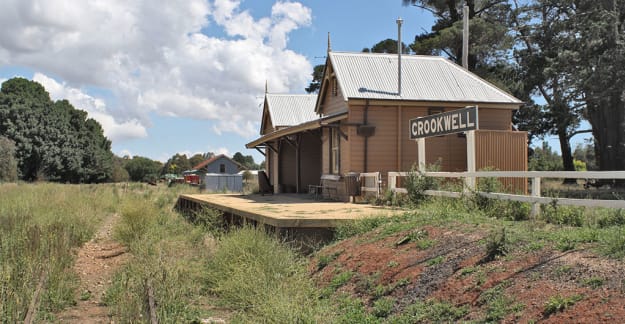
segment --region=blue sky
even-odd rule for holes
[[[397,33],[396,18],[403,18],[402,37],[409,44],[417,33],[430,30],[433,20],[430,14],[418,8],[402,6],[402,0],[385,1],[325,0],[278,1],[190,0],[169,1],[156,7],[148,0],[110,0],[105,2],[56,0],[4,0],[0,5],[0,82],[19,75],[43,83],[54,100],[65,98],[100,122],[113,145],[113,152],[118,155],[139,155],[164,161],[176,153],[192,154],[207,152],[252,154],[258,163],[262,157],[257,151],[245,149],[244,145],[258,136],[265,81],[272,93],[302,93],[310,81],[313,66],[324,63],[328,31],[331,35],[332,49],[336,51],[359,51],[387,38],[395,38]]]

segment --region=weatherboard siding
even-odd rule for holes
[[[325,116],[329,116],[347,111],[347,104],[344,99],[340,89],[337,84],[337,92],[335,96],[332,92],[331,85],[328,88],[328,90],[323,98],[323,102],[321,104],[321,113]]]
[[[492,168],[501,171],[527,171],[527,132],[484,130],[478,130],[476,133],[476,166],[477,170],[488,168]],[[527,193],[527,180],[523,178],[504,178],[499,179],[507,190],[514,193]]]
[[[511,130],[512,110],[506,109],[502,109],[484,108],[478,110],[479,129],[498,130],[505,130],[503,131]]]

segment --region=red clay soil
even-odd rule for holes
[[[517,249],[506,255],[489,260],[484,242],[486,235],[457,228],[452,230],[428,226],[376,240],[376,233],[355,237],[325,248],[310,262],[310,272],[321,287],[327,286],[335,275],[344,271],[352,271],[354,275],[350,281],[338,290],[362,299],[370,308],[378,296],[374,296],[372,287],[381,286],[391,287],[385,293],[396,300],[393,313],[401,313],[404,308],[417,301],[442,301],[469,308],[469,313],[461,320],[472,321],[486,320],[489,305],[488,298],[495,291],[499,292],[511,309],[501,322],[582,323],[620,322],[625,321],[625,262],[609,260],[583,249],[565,252],[545,248],[535,251],[524,251]],[[401,245],[395,244],[416,230],[424,234],[433,245],[419,248],[413,240]],[[558,296],[577,300],[573,304],[563,309],[552,312],[546,311],[546,304]],[[331,261],[324,266],[325,262],[319,263],[319,256]]]
[[[77,252],[77,259],[73,269],[80,279],[80,286],[76,298],[78,304],[57,314],[56,318],[62,323],[111,323],[112,319],[109,315],[109,310],[103,302],[103,298],[106,290],[111,283],[112,275],[130,258],[125,247],[112,240],[112,228],[119,218],[117,214],[108,218],[91,241],[84,244]]]

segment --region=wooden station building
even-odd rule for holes
[[[306,192],[309,185],[319,185],[322,175],[335,175],[339,182],[346,173],[381,172],[384,183],[389,171],[409,171],[419,159],[417,145],[410,137],[410,119],[451,111],[477,105],[479,127],[475,131],[475,166],[477,170],[489,167],[503,171],[527,171],[527,133],[513,130],[512,115],[523,102],[461,67],[442,57],[406,55],[365,53],[329,52],[327,58],[319,95],[285,95],[266,94],[259,138],[247,144],[246,148],[255,148],[265,154],[267,172],[275,193],[284,192]],[[467,171],[467,139],[464,133],[447,135],[430,137],[425,140],[425,161],[427,165],[438,163],[441,171]],[[523,180],[514,184],[517,191],[525,191],[527,186]],[[339,195],[342,200],[346,199],[345,191],[339,185]]]

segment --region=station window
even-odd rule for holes
[[[340,132],[338,128],[330,128],[331,137],[330,141],[331,153],[331,168],[332,174],[338,174],[340,171]]]
[[[222,173],[226,173],[226,168],[225,164],[221,163],[219,169],[221,170],[218,172]]]

